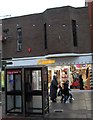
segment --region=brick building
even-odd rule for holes
[[[37,57],[52,58],[56,61],[55,66],[64,65],[69,65],[73,66],[73,64],[86,64],[92,63],[92,58],[91,53],[92,55],[92,49],[90,35],[90,24],[88,12],[88,8],[86,7],[76,8],[68,6],[65,7],[55,8],[45,10],[43,13],[38,14],[34,14],[11,18],[3,19],[3,38],[2,42],[3,46],[2,53],[2,57],[7,60],[7,58],[9,59],[22,58],[29,59],[32,57]],[[51,80],[53,75],[54,70],[50,75],[51,77],[50,76]],[[85,70],[88,66],[87,64]],[[59,74],[59,78],[60,80],[60,76]],[[21,66],[20,63],[19,66]],[[86,79],[85,76],[84,79]],[[18,63],[13,63],[16,64]]]
[[[89,16],[88,7],[75,8],[73,7],[68,6],[64,7],[47,9],[43,13],[27,15],[23,16],[4,19],[2,21],[2,57],[3,63],[6,63],[5,68],[5,91],[6,98],[5,105],[6,113],[18,113],[27,114],[40,113],[44,113],[47,106],[49,105],[47,101],[48,95],[46,91],[48,85],[46,81],[43,80],[47,79],[46,75],[47,71],[39,67],[43,65],[48,67],[48,84],[51,82],[53,74],[57,73],[59,83],[61,83],[68,79],[70,87],[74,81],[71,75],[77,76],[77,80],[79,74],[82,74],[83,78],[84,85],[84,89],[90,89],[93,87],[92,82],[91,75],[93,67],[93,61],[92,40],[90,34],[90,21]],[[28,88],[26,85],[31,83],[33,89],[29,95],[31,98],[31,104],[29,104],[26,94],[26,89]],[[80,86],[74,86],[76,90]],[[31,111],[29,110],[29,106],[33,110]],[[37,100],[41,102],[38,104]],[[32,68],[36,66],[38,68]],[[44,94],[41,92],[44,91]]]
[[[89,1],[91,2],[87,2],[89,15],[90,25],[90,32],[91,44],[91,52],[93,55],[93,1]],[[92,87],[93,83],[93,79],[92,81],[93,78],[91,76],[91,83],[90,83]],[[92,75],[93,77],[93,72]],[[93,58],[92,59],[93,61]],[[93,62],[92,63],[93,65]],[[93,67],[92,66],[92,68],[93,68]]]
[[[90,20],[90,24],[91,36],[91,49],[93,53],[93,1],[91,2],[89,2],[88,5],[89,16]]]

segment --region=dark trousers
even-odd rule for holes
[[[70,94],[66,94],[65,96],[64,94],[64,103],[66,103],[67,99],[68,101],[69,95]]]
[[[63,98],[64,100],[64,104],[68,99],[68,98],[72,99],[72,97],[73,97],[71,93],[67,94],[62,94],[61,102],[63,102]]]

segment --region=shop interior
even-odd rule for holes
[[[48,86],[49,88],[54,74],[56,73],[57,75],[58,82],[62,87],[62,83],[63,83],[67,80],[69,81],[69,85],[70,89],[80,89],[79,79],[79,75],[81,74],[83,79],[84,89],[87,90],[85,89],[89,90],[90,88],[90,76],[91,64],[78,64],[74,65],[69,65],[55,66],[49,66],[48,69]]]

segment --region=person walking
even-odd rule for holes
[[[69,93],[68,82],[65,82],[64,85],[64,103],[66,103],[66,101],[67,101],[69,97]]]
[[[56,102],[57,95],[58,83],[56,75],[55,76],[54,74],[53,79],[50,86],[50,97],[52,101],[52,102]]]

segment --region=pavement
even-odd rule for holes
[[[57,103],[52,103],[51,101],[50,106],[50,114],[46,116],[48,117],[51,118],[64,118],[62,119],[67,118],[73,118],[86,119],[90,119],[92,120],[93,118],[93,101],[92,103],[93,99],[93,91],[89,91],[85,90],[86,91],[82,90],[73,90],[72,92],[74,99],[72,103],[68,103],[64,104],[65,103],[60,103],[60,97],[57,98]]]
[[[93,101],[92,103],[93,99],[93,90],[72,90],[72,92],[74,99],[72,102],[73,103],[67,103],[65,104],[60,102],[61,97],[59,95],[57,98],[57,102],[55,103],[51,103],[53,102],[49,101],[49,114],[47,114],[44,116],[40,116],[26,117],[17,116],[15,117],[13,116],[5,118],[1,119],[3,120],[65,120],[63,119],[70,120],[77,120],[75,119],[84,120],[93,120]],[[1,106],[0,108],[0,117],[1,115]]]

